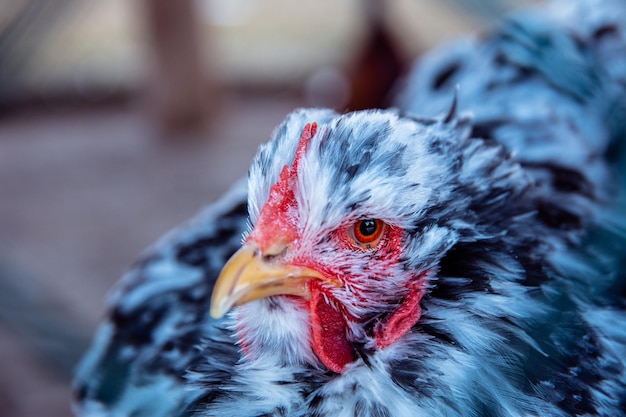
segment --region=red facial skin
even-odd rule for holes
[[[317,129],[317,124],[307,124],[303,131],[293,165],[283,167],[278,180],[271,188],[268,200],[262,209],[254,229],[247,239],[255,241],[263,254],[280,255],[276,252],[288,247],[297,247],[299,243],[298,225],[299,217],[295,194],[298,165]],[[312,349],[323,364],[333,371],[339,373],[345,370],[346,365],[355,360],[354,347],[348,339],[348,322],[358,322],[359,318],[353,317],[332,294],[332,288],[316,279],[311,279],[308,284],[311,296],[308,305],[312,326],[311,331]],[[387,225],[381,222],[383,229],[379,238],[360,243],[353,232],[354,222],[334,232],[333,237],[344,251],[356,251],[363,257],[367,251],[375,255],[375,261],[391,266],[396,265],[401,257],[403,230],[399,227]],[[377,348],[384,349],[398,340],[418,321],[421,313],[419,304],[424,292],[424,279],[418,277],[407,290],[407,295],[395,312],[391,313],[383,323],[378,323],[373,330]],[[351,278],[317,261],[313,256],[307,257],[298,256],[289,263],[314,269],[334,282],[349,283]],[[383,281],[385,277],[372,277]]]

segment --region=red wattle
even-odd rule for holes
[[[313,349],[320,360],[331,370],[340,374],[347,364],[354,361],[353,348],[351,344],[346,337],[346,331],[347,327],[344,316],[335,307],[328,303],[317,285],[312,285],[311,292],[310,309],[311,313]]]
[[[389,318],[386,323],[382,323],[375,329],[374,334],[377,348],[383,349],[394,343],[410,330],[417,322],[421,315],[420,301],[423,295],[423,291],[418,289],[410,292],[400,306]]]

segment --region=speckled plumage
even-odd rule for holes
[[[78,370],[76,379],[77,415],[119,417],[262,416],[617,416],[626,414],[626,280],[622,255],[626,250],[625,223],[615,155],[626,133],[626,6],[619,1],[554,2],[550,12],[528,13],[510,19],[484,40],[467,40],[448,45],[422,59],[408,79],[395,110],[374,110],[340,115],[324,109],[302,109],[291,113],[259,150],[251,166],[247,188],[243,182],[185,226],[165,237],[126,275],[113,295],[110,312]],[[312,244],[298,248],[350,272],[352,288],[336,288],[332,293],[350,314],[369,318],[349,328],[357,359],[341,373],[330,372],[318,359],[309,342],[310,317],[293,298],[278,296],[243,304],[223,320],[209,318],[209,296],[219,271],[254,225],[284,165],[291,165],[305,124],[314,122],[319,128],[298,163],[296,191],[300,239]],[[403,230],[402,256],[394,266],[377,267],[366,256],[343,258],[329,236],[349,219],[378,218]],[[377,349],[372,333],[394,310],[414,276],[427,276],[419,321],[404,336],[384,349]],[[459,111],[445,115],[457,93]],[[247,354],[242,356],[237,334],[244,338]]]

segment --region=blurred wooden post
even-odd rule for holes
[[[358,110],[376,108],[385,108],[392,104],[388,102],[390,93],[398,78],[405,71],[406,63],[387,27],[387,19],[388,1],[378,0],[369,0],[361,3],[366,14],[369,32],[361,49],[357,54],[354,61],[348,71],[348,76],[351,82],[351,96],[347,105],[348,110]]]
[[[197,17],[194,13],[192,0],[145,0],[146,23],[151,50],[150,72],[151,73],[147,87],[148,104],[166,133],[198,129],[204,125],[209,108],[209,80],[203,70],[202,50],[198,30]]]

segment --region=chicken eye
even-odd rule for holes
[[[355,244],[362,248],[371,249],[380,243],[383,232],[387,226],[383,221],[376,219],[363,219],[356,222],[352,228],[350,235]]]

